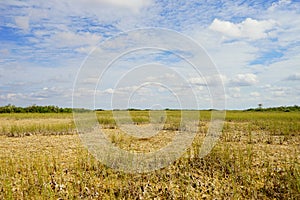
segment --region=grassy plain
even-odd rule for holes
[[[200,111],[199,129],[192,145],[182,157],[166,168],[149,173],[137,174],[131,174],[115,171],[98,162],[82,145],[79,137],[76,133],[72,114],[0,114],[0,199],[163,199],[300,199],[300,112],[256,112],[228,111],[220,140],[209,155],[203,158],[198,157],[198,150],[207,131],[210,119],[210,111]],[[172,139],[174,132],[178,130],[180,119],[180,111],[167,111],[167,117],[163,130],[164,134],[159,134],[151,138],[140,140],[122,133],[117,126],[111,111],[101,111],[97,113],[98,119],[113,144],[127,150],[136,151],[151,151],[161,148]],[[145,111],[132,111],[131,115],[135,123],[141,126],[149,122],[149,113]]]

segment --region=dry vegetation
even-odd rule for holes
[[[141,174],[129,174],[115,171],[98,162],[82,145],[79,137],[75,132],[75,126],[72,120],[72,114],[0,114],[0,199],[162,199],[300,199],[300,112],[251,112],[231,111],[227,112],[226,122],[223,129],[223,133],[218,143],[209,155],[202,159],[197,156],[197,151],[207,130],[210,116],[209,111],[201,111],[201,120],[198,133],[191,148],[182,157],[166,168],[149,173]],[[172,139],[174,131],[178,130],[180,115],[179,111],[168,111],[166,123],[161,133],[154,137],[147,140],[140,140],[127,135],[118,129],[110,111],[100,111],[98,115],[98,119],[113,144],[125,149],[139,151],[151,151],[160,148]],[[135,122],[141,126],[149,121],[148,113],[144,111],[133,111],[131,114]]]

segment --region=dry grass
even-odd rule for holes
[[[0,125],[0,135],[4,135],[12,137],[19,137],[39,134],[42,135],[72,134],[75,133],[75,126],[73,122],[72,115],[70,114],[54,114],[50,113],[44,114],[34,113],[27,114],[21,113],[23,114],[1,114],[0,117],[1,124]]]
[[[29,137],[6,137],[14,135],[4,132],[0,138],[0,199],[155,199],[279,199],[300,199],[300,131],[299,127],[300,119],[299,113],[283,113],[285,114],[229,112],[226,121],[221,139],[209,155],[204,158],[199,158],[197,150],[200,146],[207,127],[209,113],[203,114],[198,133],[191,148],[187,150],[184,156],[166,168],[145,174],[128,174],[114,171],[95,160],[82,145],[77,134],[69,135],[55,134],[56,130],[47,135],[37,132]],[[176,121],[180,115],[174,111],[169,111],[170,117],[167,121],[165,129],[155,136],[149,139],[137,139],[122,133],[113,122],[109,112],[99,113],[99,120],[105,121],[106,127],[105,132],[113,143],[123,149],[148,152],[160,148],[170,141],[178,125]],[[46,128],[48,124],[67,124],[72,123],[72,115],[62,116],[48,115],[48,117],[28,116],[0,116],[0,126],[16,125],[20,127],[35,124],[44,124]],[[134,117],[142,116],[139,124],[148,123],[144,112],[135,112]],[[24,136],[21,131],[27,129],[19,129],[19,136]]]

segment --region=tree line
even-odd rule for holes
[[[8,105],[0,107],[0,113],[70,113],[72,112],[72,108],[61,108],[57,106],[52,105],[44,106],[33,105],[26,107],[19,107],[14,105],[8,104]]]
[[[75,109],[69,108],[61,108],[57,106],[52,105],[44,106],[33,105],[26,107],[20,107],[10,104],[8,104],[8,105],[0,107],[0,113],[72,113],[72,111],[79,112],[89,112],[93,110],[87,110],[89,109],[79,108],[73,108]],[[264,108],[260,107],[256,108],[251,108],[244,111],[258,111],[262,112],[267,111],[291,112],[300,111],[300,106],[296,105],[292,106],[286,106],[274,107]],[[130,108],[129,111],[140,110],[138,109],[134,109]],[[95,111],[101,111],[104,109],[98,109]],[[164,110],[173,110],[168,108]],[[147,110],[149,109],[144,109]]]
[[[263,108],[260,106],[257,108],[252,108],[245,110],[248,111],[272,111],[287,112],[291,112],[300,111],[300,106],[296,105],[292,106],[285,106],[275,107]]]

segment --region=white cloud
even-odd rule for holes
[[[241,32],[240,28],[236,25],[232,23],[227,21],[223,21],[216,19],[214,19],[214,20],[210,26],[210,29],[223,33],[230,36],[239,37],[241,36]]]
[[[255,74],[247,73],[245,74],[238,74],[233,78],[229,81],[229,84],[235,86],[251,86],[257,84],[259,82],[256,75]]]
[[[42,89],[44,90],[40,91],[37,91],[29,93],[9,93],[2,95],[0,95],[0,100],[5,101],[9,103],[13,103],[13,104],[21,102],[31,102],[27,105],[34,104],[41,104],[43,100],[48,99],[62,95],[62,93],[58,93],[58,92],[56,89],[55,91],[49,90],[50,91]]]
[[[93,46],[100,42],[101,37],[100,35],[87,32],[76,33],[72,32],[57,32],[53,37],[53,43],[60,47],[69,47],[87,45]]]
[[[218,80],[220,80],[224,83],[228,82],[227,81],[227,77],[223,75],[219,74],[220,75],[215,75],[204,77],[206,78],[200,77],[192,77],[188,79],[188,82],[191,84],[201,86],[214,86],[215,84],[219,84]]]
[[[109,89],[104,90],[104,93],[113,94],[114,92],[115,91],[111,88],[107,88]]]
[[[284,7],[291,3],[291,0],[280,0],[276,2],[271,3],[273,4],[268,8],[268,10],[273,11],[276,9],[281,8],[279,7]]]
[[[293,96],[293,88],[289,87],[282,86],[272,85],[267,84],[262,87],[265,95],[268,96],[270,93],[270,96],[274,98],[279,97],[284,97],[291,96],[289,97]]]
[[[215,64],[221,74],[227,77],[233,76],[233,70],[236,74],[249,73],[253,73],[253,71],[246,68],[250,62],[256,58],[260,48],[257,47],[247,41],[241,40],[229,42],[224,42],[222,38],[219,34],[209,29],[199,30],[197,31],[191,36],[195,39],[205,48],[208,54]],[[222,81],[226,82],[226,79]]]
[[[13,93],[8,93],[6,96],[7,99],[10,100],[14,100],[17,96],[17,94]]]
[[[247,38],[256,40],[257,39],[265,38],[269,36],[268,31],[269,31],[274,28],[276,24],[275,21],[271,20],[263,20],[259,21],[251,18],[246,19],[240,23],[235,24],[229,21],[223,21],[215,18],[209,28],[212,30],[219,32],[230,37],[243,38]]]

